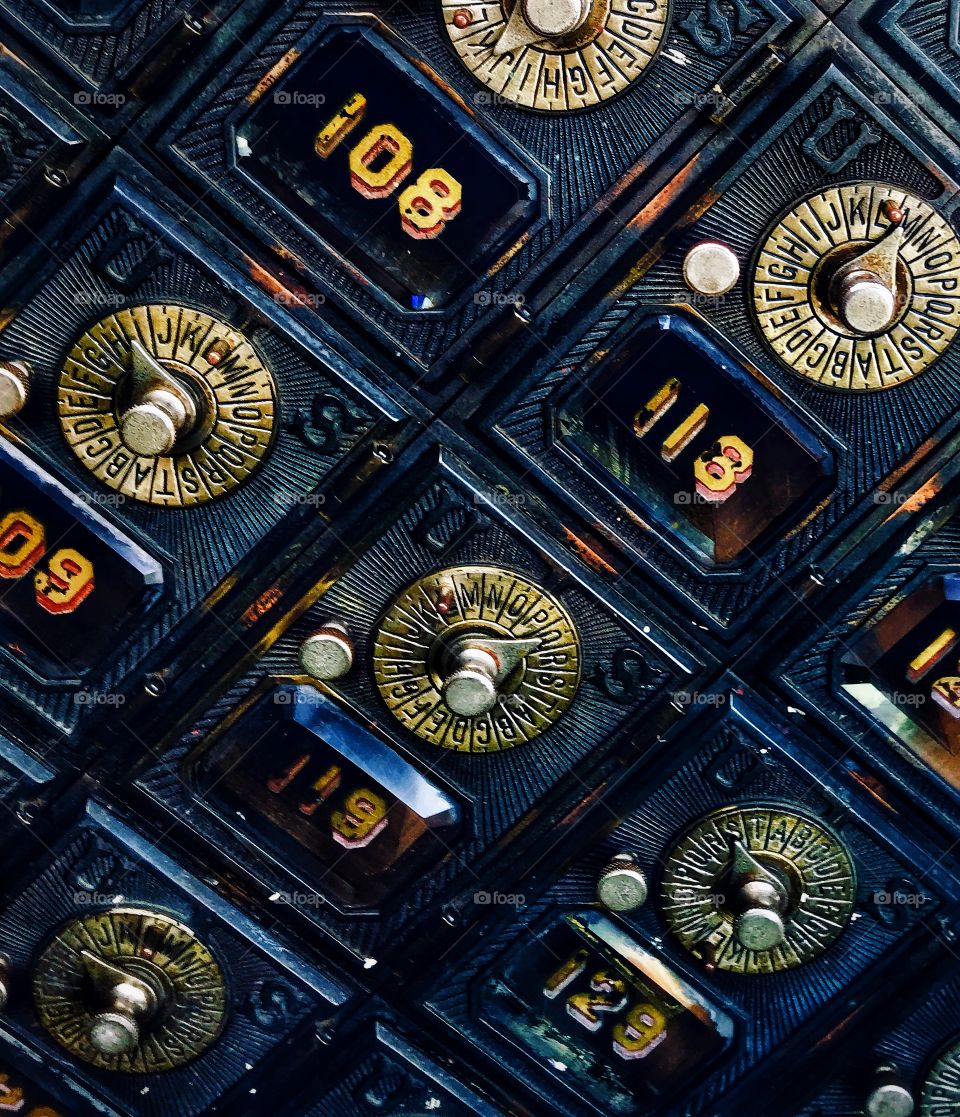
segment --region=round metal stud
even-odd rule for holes
[[[18,413],[25,405],[29,396],[32,368],[24,361],[1,361],[0,366],[0,418],[8,418]]]
[[[630,852],[621,852],[613,857],[600,873],[597,884],[597,895],[600,903],[610,911],[623,913],[635,910],[643,905],[647,899],[648,889],[646,878],[636,859],[636,855]]]
[[[331,681],[341,678],[349,672],[353,665],[354,649],[345,626],[339,623],[330,621],[303,641],[299,652],[300,663],[304,671],[313,678],[324,681]]]
[[[685,256],[683,267],[683,275],[686,285],[697,294],[718,297],[728,293],[737,283],[740,273],[739,261],[731,249],[722,244],[714,242],[703,242],[692,247]]]
[[[915,1108],[915,1102],[911,1092],[902,1080],[896,1068],[884,1064],[876,1069],[873,1086],[864,1105],[866,1117],[911,1117]]]

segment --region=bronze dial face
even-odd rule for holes
[[[956,1037],[939,1055],[928,1072],[922,1088],[919,1110],[920,1117],[954,1117],[960,1109],[960,1037]]]
[[[824,387],[853,391],[890,388],[915,378],[932,364],[950,345],[960,325],[960,243],[948,222],[926,202],[900,188],[876,183],[834,186],[805,199],[781,216],[760,250],[753,279],[753,303],[763,338],[790,370]]]
[[[224,496],[251,477],[269,451],[278,419],[277,389],[273,377],[249,341],[232,326],[201,311],[172,304],[150,304],[116,311],[90,326],[67,354],[59,381],[57,405],[63,435],[76,457],[101,483],[131,499],[155,505],[187,508]],[[168,446],[162,443],[163,432],[150,424],[168,425]]]
[[[668,857],[661,888],[663,912],[670,929],[684,947],[719,969],[746,975],[784,971],[817,958],[838,938],[851,918],[856,900],[856,879],[852,858],[841,840],[823,824],[787,808],[759,805],[726,807],[706,815],[683,836]]]
[[[479,753],[501,750],[525,743],[549,728],[572,703],[580,678],[580,643],[573,621],[559,599],[513,571],[491,566],[461,566],[438,571],[416,581],[387,608],[376,636],[373,657],[374,680],[386,705],[402,724],[421,739],[444,748]]]
[[[444,26],[462,63],[497,97],[526,108],[550,112],[563,112],[597,105],[621,93],[639,77],[654,58],[665,34],[669,11],[668,0],[502,0],[489,2],[442,0]]]
[[[177,1068],[197,1057],[217,1039],[225,1020],[227,998],[224,976],[216,959],[185,925],[160,913],[131,907],[118,907],[78,917],[60,929],[38,958],[34,971],[33,994],[40,1023],[71,1055],[100,1068],[124,1073],[153,1074]]]

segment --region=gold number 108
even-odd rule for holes
[[[372,126],[348,153],[352,186],[365,198],[376,199],[389,197],[412,172],[413,145],[407,136],[390,122]],[[415,239],[431,239],[440,235],[448,222],[454,219],[461,209],[462,185],[443,168],[431,168],[421,173],[414,183],[402,191],[397,198],[403,231]],[[367,102],[362,93],[353,93],[339,110],[316,135],[315,152],[326,160],[343,140],[364,118]]]

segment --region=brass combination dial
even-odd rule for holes
[[[770,347],[791,370],[825,387],[849,390],[884,389],[917,377],[949,347],[960,325],[960,243],[949,224],[928,203],[899,188],[873,183],[830,187],[802,201],[779,219],[761,248],[755,268],[753,300],[761,331]]]
[[[919,1117],[953,1117],[960,1109],[960,1037],[956,1037],[940,1054],[934,1062],[927,1075],[922,1087],[919,1110]]]
[[[277,420],[277,392],[273,377],[249,341],[235,328],[205,313],[182,306],[167,304],[134,307],[113,313],[92,325],[75,343],[66,358],[59,382],[57,405],[63,435],[80,462],[106,486],[130,498],[151,504],[178,507],[197,505],[229,493],[254,473],[270,449]]]
[[[578,687],[580,672],[579,640],[572,620],[563,605],[550,593],[509,570],[484,566],[462,566],[439,571],[414,582],[388,609],[377,632],[374,650],[374,676],[381,695],[394,716],[419,737],[442,747],[472,752],[496,751],[529,741],[554,723],[568,707]]]
[[[669,6],[667,0],[514,0],[495,0],[491,3],[473,1],[443,0],[443,22],[460,59],[479,81],[483,82],[498,97],[527,108],[549,111],[565,111],[593,106],[619,94],[641,75],[656,54],[665,32]]]
[[[727,807],[709,814],[694,825],[669,854],[662,884],[662,908],[671,931],[686,948],[717,968],[741,974],[783,971],[818,957],[838,938],[852,915],[857,893],[853,862],[843,843],[821,823],[792,811],[763,805]]]
[[[69,1053],[100,1068],[129,1073],[155,1073],[176,1068],[198,1056],[217,1038],[226,1017],[226,991],[223,973],[212,954],[185,925],[159,913],[130,907],[118,907],[73,920],[59,931],[37,960],[33,984],[34,998],[40,1022]]]

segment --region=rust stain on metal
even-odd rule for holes
[[[254,283],[277,303],[288,306],[302,305],[313,308],[316,303],[316,297],[302,284],[294,283],[287,279],[281,280],[250,257],[245,257],[249,274]]]
[[[916,491],[905,498],[902,504],[888,516],[886,522],[890,522],[897,518],[906,514],[912,514],[920,510],[929,502],[940,493],[942,486],[939,476],[932,478]]]
[[[563,531],[566,538],[580,556],[592,569],[617,575],[617,570],[584,541],[568,528],[564,527]]]
[[[628,222],[627,227],[633,233],[637,235],[659,217],[680,196],[687,185],[699,172],[699,157],[695,156],[686,166],[681,169],[661,191]],[[661,238],[654,246],[645,253],[624,278],[611,292],[614,297],[618,297],[644,275],[663,253],[665,238]],[[719,196],[715,191],[707,191],[676,225],[675,229],[687,228],[718,200]]]
[[[249,104],[254,104],[266,93],[300,56],[300,49],[293,47],[266,73],[247,95],[245,100]]]
[[[901,478],[906,474],[937,445],[937,439],[929,438],[919,445],[912,455],[888,475],[885,481],[885,489],[893,489]]]
[[[883,787],[874,778],[853,770],[850,776],[875,799],[890,811],[895,813],[895,809],[892,803],[881,793]]]
[[[818,503],[805,517],[790,530],[784,534],[784,541],[794,538],[804,530],[806,526],[820,516],[833,500],[833,493]]]
[[[586,795],[573,806],[557,823],[558,828],[566,827],[584,813],[595,803],[600,801],[608,789],[606,784]]]
[[[282,591],[278,585],[274,584],[257,597],[253,603],[242,614],[241,620],[245,626],[249,627],[269,612],[282,599]]]
[[[530,241],[532,234],[528,231],[523,234],[511,247],[507,249],[489,269],[487,274],[492,277],[500,270]]]
[[[414,65],[433,83],[440,87],[448,98],[453,101],[465,112],[476,119],[477,114],[474,108],[463,98],[461,94],[437,73],[435,69],[421,59],[414,59]]]

